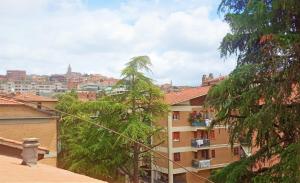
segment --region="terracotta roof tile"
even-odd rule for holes
[[[0,138],[0,144],[3,145],[16,148],[18,149],[22,149],[23,147],[23,143],[19,141],[14,140],[1,137]],[[49,153],[49,150],[47,148],[43,147],[38,147],[38,150],[40,154],[45,154]]]
[[[201,86],[203,87],[192,88],[183,90],[179,92],[172,92],[165,95],[165,99],[166,103],[171,105],[178,104],[178,103],[186,101],[197,97],[207,95],[208,92],[211,86]]]
[[[24,104],[13,99],[8,98],[0,97],[0,105],[22,105]]]
[[[17,94],[14,98],[18,100],[24,101],[39,102],[49,102],[53,101],[54,102],[58,100],[47,97],[36,95],[29,93],[23,93],[21,94]]]

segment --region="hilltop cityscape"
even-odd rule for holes
[[[212,0],[206,1],[184,0],[55,0],[0,0],[0,109],[0,183],[170,183],[300,183],[300,0]]]
[[[47,96],[51,96],[57,93],[61,93],[72,90],[83,91],[111,91],[113,86],[118,82],[118,79],[101,75],[102,74],[82,74],[78,72],[73,72],[70,64],[67,69],[65,74],[42,75],[38,75],[30,74],[32,75],[27,75],[25,70],[7,70],[6,75],[0,75],[0,92],[7,92],[32,93]]]

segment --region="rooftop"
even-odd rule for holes
[[[58,183],[106,183],[103,181],[95,179],[82,175],[78,174],[65,170],[50,166],[42,164],[38,164],[34,166],[30,167],[29,166],[21,165],[21,160],[16,158],[0,155],[0,182],[24,182],[37,183],[37,182]]]
[[[16,94],[16,96],[14,98],[18,100],[24,101],[37,102],[54,102],[58,100],[47,97],[36,95],[29,93],[19,93],[21,94]]]
[[[2,97],[0,97],[0,105],[22,105],[24,104],[13,99],[6,98]]]
[[[0,145],[4,145],[10,147],[18,149],[22,149],[23,147],[23,142],[18,141],[14,140],[1,137],[0,138]],[[38,152],[41,154],[48,154],[49,152],[49,150],[47,148],[43,147],[38,147]]]
[[[181,90],[183,91],[167,93],[165,96],[165,101],[168,103],[166,104],[172,105],[180,103],[185,101],[190,100],[194,98],[202,96],[207,95],[208,92],[211,86],[201,86],[203,87],[192,88]]]

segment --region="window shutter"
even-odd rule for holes
[[[212,150],[211,153],[211,157],[214,158],[215,158],[215,150]]]
[[[174,153],[174,161],[180,161],[180,153]]]

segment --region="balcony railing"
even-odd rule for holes
[[[211,121],[211,119],[206,119],[203,121],[195,121],[191,122],[191,126],[198,127],[206,127],[210,125]]]
[[[210,140],[208,139],[202,139],[198,138],[200,139],[192,139],[191,146],[197,148],[205,147],[206,146],[210,146]]]
[[[199,169],[205,168],[209,168],[211,165],[211,160],[193,160],[192,163],[192,167]]]
[[[205,121],[200,121],[202,122],[198,121],[193,121],[191,124],[191,126],[198,127],[206,127],[206,125]]]

